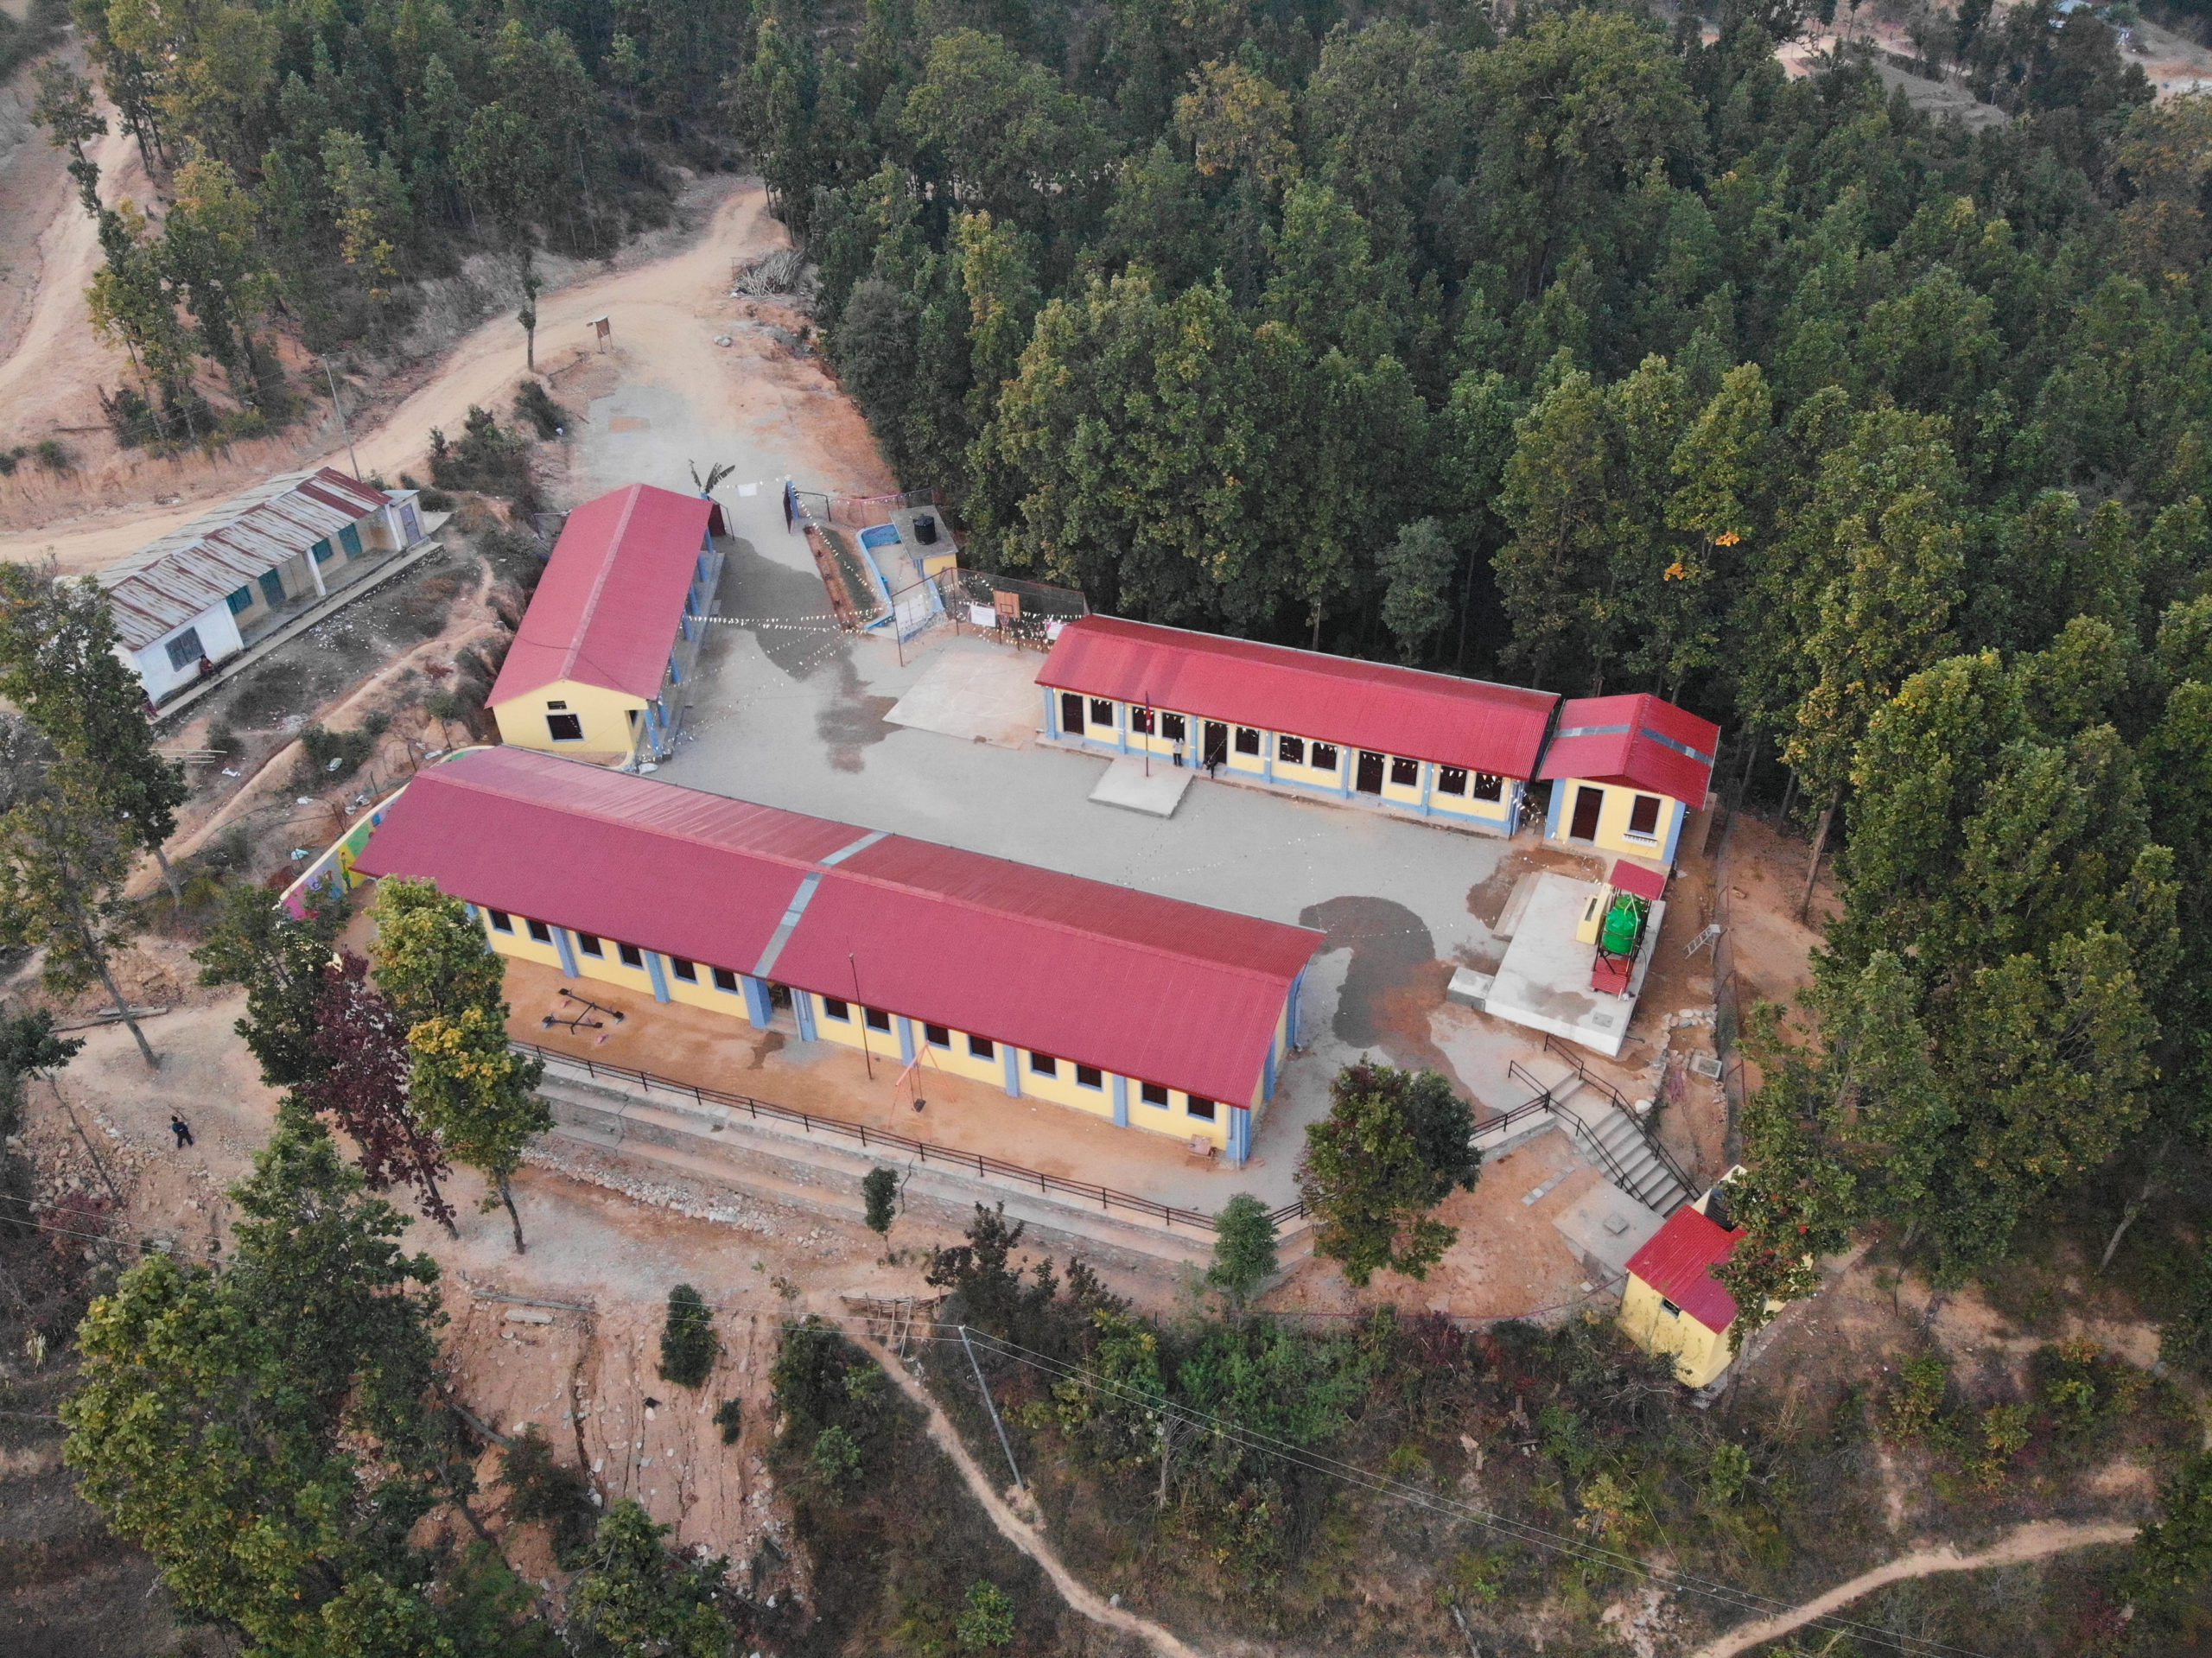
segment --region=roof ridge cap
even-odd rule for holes
[[[632,483],[620,492],[626,496],[617,522],[609,537],[601,566],[581,611],[563,657],[561,678],[569,678],[581,658],[582,640],[596,613],[596,607],[612,575],[627,527],[641,498],[643,483]]]

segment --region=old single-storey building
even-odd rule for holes
[[[1618,1323],[1624,1334],[1649,1352],[1675,1356],[1677,1378],[1690,1388],[1704,1387],[1719,1375],[1733,1359],[1728,1333],[1738,1315],[1737,1303],[1711,1270],[1729,1258],[1745,1232],[1724,1228],[1702,1211],[1712,1198],[1709,1191],[1697,1204],[1680,1208],[1630,1260]]]
[[[509,747],[465,751],[413,778],[353,862],[359,873],[429,878],[473,906],[499,954],[768,1026],[787,995],[798,1039],[842,1043],[910,1064],[924,1054],[937,1068],[1133,1127],[1206,1143],[1241,1163],[1296,1032],[1297,991],[1319,933]]]
[[[487,701],[505,743],[606,765],[622,765],[664,759],[672,750],[683,709],[676,692],[690,680],[722,567],[710,533],[719,513],[711,499],[635,484],[600,497],[570,512]]]
[[[1534,778],[1556,695],[1094,614],[1067,624],[1036,678],[1045,695],[1045,735],[1054,742],[1153,755],[1193,766],[1213,763],[1231,778],[1291,792],[1315,793],[1507,834],[1516,827],[1528,782]]]
[[[97,578],[108,593],[119,634],[118,654],[134,668],[150,701],[158,704],[201,677],[201,664],[219,665],[291,617],[323,600],[353,574],[355,564],[411,546],[423,535],[415,491],[383,491],[328,467],[277,475],[220,505],[100,573]]]
[[[1705,805],[1718,746],[1719,727],[1653,695],[1642,694],[1570,700],[1560,710],[1558,728],[1544,754],[1541,776],[1554,784],[1545,829],[1546,838],[1574,848],[1620,854],[1672,867],[1686,817]]]

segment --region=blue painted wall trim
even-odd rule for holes
[[[811,994],[801,990],[794,990],[792,997],[796,1021],[800,1039],[810,1041],[817,1039],[817,1033]]]
[[[766,1029],[771,1022],[772,1007],[766,983],[757,977],[741,975],[740,981],[747,1006],[748,1021],[755,1029]],[[810,1003],[806,1001],[804,993],[794,993],[794,1006],[806,1007],[810,1013]],[[801,1020],[802,1025],[810,1025],[810,1020]]]
[[[577,960],[571,934],[568,929],[556,926],[552,931],[563,975],[571,977],[579,976]]]
[[[1116,1073],[1111,1078],[1113,1110],[1113,1120],[1116,1126],[1127,1128],[1129,1124],[1127,1078]]]
[[[644,951],[644,955],[656,1002],[668,1003],[671,999],[663,957],[658,951]]]
[[[1264,1058],[1262,1098],[1271,1100],[1275,1091],[1277,1075],[1277,1056],[1272,1040]]]
[[[1548,810],[1544,836],[1548,839],[1556,839],[1568,786],[1566,779],[1554,780]]]
[[[911,1064],[915,1058],[916,1051],[912,1022],[906,1016],[895,1016],[894,1027],[898,1037],[902,1064]]]
[[[1294,1047],[1300,1045],[1300,1007],[1303,981],[1309,969],[1302,967],[1295,978],[1289,992],[1287,1001],[1287,1039],[1288,1046]]]
[[[1671,823],[1666,840],[1662,861],[1671,868],[1675,859],[1679,842],[1688,815],[1688,809],[1685,803],[1675,801]]]
[[[1242,1166],[1249,1159],[1252,1137],[1251,1114],[1246,1108],[1229,1107],[1228,1140],[1227,1156],[1232,1166]]]
[[[1011,1044],[1001,1044],[1000,1050],[1003,1064],[1003,1085],[1005,1093],[1011,1097],[1022,1097],[1018,1065],[1019,1051]]]

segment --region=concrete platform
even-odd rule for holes
[[[1141,755],[1128,755],[1115,759],[1089,797],[1091,801],[1164,818],[1173,816],[1195,773],[1194,768],[1177,766],[1156,756],[1151,759],[1147,777],[1146,759]]]
[[[1608,1180],[1599,1180],[1552,1219],[1554,1228],[1592,1270],[1602,1270],[1608,1279],[1624,1278],[1629,1260],[1664,1223],[1661,1216]]]
[[[883,716],[891,724],[1014,749],[1028,746],[1037,733],[1042,705],[1034,677],[1042,659],[1028,654],[960,641],[947,641],[934,651],[918,680]]]
[[[1665,901],[1654,901],[1625,996],[1595,993],[1589,985],[1594,950],[1576,938],[1578,919],[1599,884],[1546,872],[1535,877],[1510,943],[1481,1007],[1497,1017],[1570,1040],[1611,1058],[1620,1051],[1661,931]]]

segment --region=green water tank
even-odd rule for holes
[[[1646,901],[1625,892],[1615,893],[1600,927],[1599,949],[1605,954],[1618,956],[1632,956],[1637,950],[1648,907]]]

